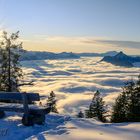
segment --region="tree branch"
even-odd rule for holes
[[[30,81],[32,82],[26,82],[18,85],[18,88],[20,86],[33,85],[34,85],[34,81]]]

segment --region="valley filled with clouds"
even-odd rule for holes
[[[123,67],[115,66],[105,62],[100,62],[101,58],[99,57],[83,57],[79,59],[51,60],[45,60],[23,61],[22,63],[23,69],[26,76],[26,80],[34,80],[34,86],[27,86],[22,88],[22,91],[35,92],[39,93],[42,97],[42,103],[45,104],[48,96],[51,91],[55,92],[58,100],[57,105],[59,112],[63,114],[63,113],[75,115],[81,110],[85,110],[89,105],[92,98],[97,89],[99,90],[104,98],[104,99],[109,107],[113,104],[115,99],[122,90],[122,87],[126,81],[133,79],[135,80],[139,74],[140,70],[140,67],[127,68]]]

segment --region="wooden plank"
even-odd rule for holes
[[[0,103],[0,108],[2,107],[6,107],[9,108],[7,107],[12,108],[23,108],[23,104],[15,103]],[[37,104],[33,104],[29,105],[30,108],[37,109],[44,109],[46,107],[35,105]]]
[[[14,112],[18,112],[23,113],[24,111],[23,107],[21,108],[14,108],[4,107],[0,107],[0,110],[3,111]]]
[[[23,94],[25,93],[15,92],[0,92],[0,100],[7,100],[22,101],[23,100],[22,95]],[[39,101],[40,99],[39,94],[37,93],[26,93],[28,98],[28,100],[29,102],[34,101]]]
[[[20,108],[14,108],[4,107],[0,107],[0,109],[1,111],[14,112],[24,113],[24,109],[22,107]],[[29,111],[30,112],[35,112],[39,114],[47,114],[51,111],[50,110],[49,108],[39,109],[34,109],[30,108]]]
[[[11,112],[15,112],[24,113],[24,109],[22,104],[18,104],[8,103],[0,103],[0,110],[5,111]],[[40,114],[48,114],[50,112],[50,108],[48,107],[49,108],[43,107],[42,107],[35,105],[30,105],[29,112],[36,112]]]

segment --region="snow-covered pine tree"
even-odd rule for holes
[[[91,103],[88,110],[85,111],[86,117],[89,118],[94,118],[94,117],[99,119],[100,121],[105,122],[106,120],[104,115],[106,112],[103,99],[102,98],[99,91],[97,89],[97,92],[95,93]]]
[[[50,94],[48,97],[47,102],[47,106],[51,107],[51,112],[58,113],[58,111],[56,107],[56,103],[57,99],[56,101],[56,96],[54,92],[52,90]]]

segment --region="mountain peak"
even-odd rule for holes
[[[120,59],[123,58],[128,58],[130,56],[128,56],[121,51],[119,53],[115,55],[115,57]]]

